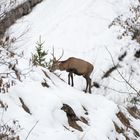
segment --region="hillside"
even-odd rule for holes
[[[132,39],[131,33],[120,39],[118,36],[122,33],[124,29],[116,25],[110,26],[113,20],[120,15],[124,18],[132,17],[129,7],[139,5],[139,1],[125,0],[85,0],[44,0],[33,9],[31,13],[21,18],[7,30],[6,34],[11,40],[10,45],[6,51],[1,47],[1,51],[3,55],[0,65],[4,59],[5,65],[0,67],[1,73],[1,88],[0,101],[1,127],[6,126],[13,130],[6,132],[6,127],[0,130],[0,138],[5,134],[9,133],[18,139],[25,140],[43,140],[47,139],[56,140],[134,140],[140,140],[140,120],[139,85],[140,81],[139,60],[140,47],[137,39]],[[85,79],[81,76],[74,75],[74,88],[67,84],[68,78],[68,73],[64,71],[59,71],[51,72],[46,68],[39,66],[31,66],[31,57],[36,53],[36,47],[40,36],[43,43],[43,49],[47,52],[46,61],[49,62],[52,57],[53,47],[55,56],[59,58],[64,50],[64,54],[61,60],[64,60],[70,57],[76,57],[90,62],[95,67],[91,75],[92,83],[92,94],[84,92],[86,85]],[[6,75],[3,73],[9,73]]]

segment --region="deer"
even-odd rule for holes
[[[91,80],[90,76],[94,68],[94,66],[90,63],[86,61],[79,58],[74,57],[70,57],[67,59],[63,61],[60,61],[61,57],[62,58],[64,51],[63,51],[61,56],[57,59],[56,58],[54,55],[54,48],[53,51],[52,55],[53,57],[52,64],[49,69],[50,69],[50,72],[54,72],[56,70],[65,71],[69,73],[68,76],[68,84],[72,86],[73,88],[74,84],[73,79],[73,74],[80,76],[83,76],[85,78],[86,82],[86,87],[85,92],[87,92],[87,90],[90,94],[91,92]]]

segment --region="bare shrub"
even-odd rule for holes
[[[131,83],[130,83],[129,79],[127,80],[123,74],[122,74],[118,68],[117,66],[116,69],[116,70],[119,75],[121,78],[126,84],[127,85],[134,91],[134,93],[132,97],[129,97],[132,99],[128,100],[131,102],[129,103],[136,104],[139,102],[140,102],[140,97],[139,99],[140,95],[140,91],[138,90],[139,88],[135,86]],[[110,51],[106,48],[106,49],[109,54],[111,58],[111,60],[113,64],[114,68],[116,65],[113,58],[113,57]],[[128,94],[131,95],[131,93]],[[115,91],[117,91],[116,89]]]
[[[14,8],[14,6],[17,2],[17,0],[12,0],[4,1],[6,0],[1,0],[0,3],[0,20],[4,18],[2,17],[6,17],[5,16],[9,9],[10,10],[13,6]]]
[[[31,70],[30,66],[28,66],[28,68],[24,70],[21,70],[19,67],[19,63],[22,58],[23,60],[24,53],[22,52],[20,53],[16,53],[16,49],[13,44],[18,40],[15,38],[10,38],[8,35],[7,37],[3,37],[1,40],[0,47],[0,92],[2,93],[6,93],[11,86],[15,85],[17,81],[22,81],[22,78],[26,76]]]
[[[6,102],[5,104],[1,99],[0,101],[0,110],[2,110],[1,118],[0,123],[0,140],[19,140],[19,137],[17,133],[21,130],[21,126],[20,126],[18,121],[16,120],[9,121],[5,123],[4,119],[4,115],[5,111],[7,111],[8,106]]]
[[[122,60],[126,57],[127,53],[126,51],[118,57],[119,62],[120,61],[124,61]]]
[[[114,65],[116,66],[112,66],[111,68],[108,68],[110,69],[106,71],[102,77],[102,79],[110,76],[111,73],[116,70],[119,66],[120,65]]]
[[[126,36],[131,36],[133,41],[135,38],[136,40],[136,41],[140,43],[140,5],[138,4],[137,6],[131,5],[129,8],[129,12],[128,16],[122,15],[120,15],[113,20],[109,26],[109,28],[113,26],[118,26],[122,28],[123,29],[119,32],[122,32],[118,35],[118,39],[121,39]]]
[[[19,140],[20,139],[18,135],[17,134],[17,133],[21,128],[18,122],[19,121],[13,120],[12,125],[14,126],[11,126],[7,124],[0,124],[0,140]]]

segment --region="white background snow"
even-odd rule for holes
[[[76,140],[114,140],[116,135],[112,120],[116,119],[115,113],[118,111],[118,104],[125,104],[125,102],[129,97],[128,93],[119,93],[112,90],[101,88],[100,89],[92,88],[92,94],[86,94],[82,91],[85,89],[85,79],[75,75],[74,78],[75,87],[72,87],[67,84],[67,73],[58,71],[57,72],[64,81],[60,80],[58,77],[51,73],[46,69],[44,69],[50,77],[51,79],[46,78],[40,67],[38,68],[33,68],[33,71],[21,82],[19,82],[14,86],[10,88],[9,93],[5,94],[0,94],[0,99],[8,104],[8,110],[3,115],[3,121],[9,121],[13,119],[18,120],[22,128],[18,133],[20,134],[21,140],[24,140],[33,126],[38,122],[28,138],[28,140]],[[131,0],[57,0],[45,0],[37,5],[30,14],[17,21],[8,31],[10,35],[17,38],[23,33],[27,32],[17,40],[13,47],[17,48],[16,51],[20,52],[24,51],[24,59],[20,60],[19,69],[23,70],[28,67],[28,63],[32,53],[34,54],[36,43],[41,35],[43,42],[45,40],[44,49],[49,51],[48,59],[52,58],[51,57],[52,48],[54,47],[56,57],[61,56],[62,48],[64,51],[64,55],[61,60],[64,60],[71,56],[77,57],[88,61],[94,65],[94,69],[91,76],[92,80],[98,82],[104,86],[124,92],[134,92],[123,82],[119,82],[113,78],[123,81],[120,77],[117,72],[113,73],[112,78],[102,80],[101,78],[106,70],[112,66],[113,66],[110,56],[106,49],[106,46],[114,57],[115,64],[118,62],[117,57],[127,49],[133,52],[133,50],[129,46],[136,43],[128,38],[121,40],[117,40],[117,33],[116,29],[109,29],[108,26],[114,18],[123,13],[127,14],[129,5],[135,1]],[[74,129],[68,125],[66,113],[61,108],[64,103],[70,105],[74,110],[78,117],[83,116],[89,121],[89,126],[81,122],[79,122],[84,131],[80,132]],[[24,111],[18,97],[21,97],[30,109],[31,115]],[[48,88],[42,87],[41,83],[45,77],[50,87]],[[133,63],[131,54],[125,61],[128,62]],[[87,109],[89,114],[87,116],[82,107],[83,106]],[[140,122],[138,121],[136,125],[140,131]],[[135,74],[132,78],[132,82],[136,78]],[[72,131],[68,131],[65,127],[69,128]],[[134,63],[135,67],[140,67],[135,63]],[[119,140],[125,140],[121,136]],[[126,71],[129,71],[130,69],[126,67]],[[135,82],[136,86],[139,83]],[[126,79],[128,76],[126,73]]]

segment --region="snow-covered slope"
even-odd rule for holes
[[[102,78],[104,74],[109,68],[113,66],[110,56],[106,48],[108,48],[112,55],[115,63],[119,63],[118,57],[127,50],[129,52],[133,52],[138,46],[137,44],[135,48],[130,47],[130,44],[136,44],[136,43],[128,38],[121,40],[117,40],[117,33],[116,29],[109,29],[108,26],[114,18],[120,14],[128,12],[128,6],[134,1],[128,0],[60,0],[45,0],[40,4],[28,15],[17,21],[8,31],[11,37],[19,38],[12,47],[15,47],[17,52],[24,52],[24,59],[21,59],[18,67],[22,70],[28,67],[29,60],[34,52],[36,43],[41,35],[43,41],[45,41],[44,45],[44,49],[49,50],[48,59],[52,58],[51,57],[52,48],[54,47],[56,57],[61,56],[61,50],[64,50],[63,60],[71,56],[78,57],[88,61],[94,65],[94,69],[92,75],[91,74],[92,81],[99,83],[100,88],[92,87],[92,94],[86,94],[82,91],[85,89],[85,78],[74,76],[75,87],[73,88],[67,85],[67,73],[58,71],[57,72],[64,81],[60,80],[57,76],[45,69],[47,78],[41,68],[33,68],[33,71],[14,86],[10,88],[9,93],[0,96],[0,98],[3,102],[8,104],[8,108],[3,115],[3,121],[14,120],[12,119],[18,120],[22,128],[18,133],[21,139],[39,140],[51,139],[54,140],[63,140],[67,139],[72,140],[114,140],[116,139],[123,140],[128,136],[133,139],[137,137],[139,139],[138,135],[133,134],[133,126],[139,133],[140,129],[140,121],[134,119],[128,126],[121,124],[121,122],[116,115],[119,111],[118,104],[123,105],[128,98],[130,92],[134,92],[120,77],[116,70],[109,78]],[[133,66],[137,69],[139,60],[135,61],[131,53],[128,54],[126,58],[120,65],[125,69],[120,69],[120,71],[126,73],[126,78],[129,78],[130,67],[128,65],[133,62]],[[66,104],[72,108],[78,118],[76,121],[77,127],[82,129],[84,131],[80,131],[70,126],[67,114],[63,108],[64,104]],[[139,71],[137,74],[132,76],[132,82],[135,78],[135,85],[138,85],[139,81],[138,79]],[[41,83],[46,81],[49,87],[43,87]],[[117,126],[119,126],[123,132],[117,133]],[[88,123],[83,122],[83,117]],[[25,103],[28,109],[23,107]],[[124,131],[131,134],[123,134]],[[132,119],[128,113],[127,116]]]
[[[52,53],[52,48],[55,47],[55,53],[56,57],[60,57],[63,48],[64,52],[63,60],[71,56],[78,57],[86,60],[90,62],[94,65],[94,70],[91,77],[92,77],[93,81],[101,82],[102,87],[106,86],[117,89],[122,92],[128,91],[128,87],[122,82],[117,82],[121,80],[119,75],[115,73],[116,81],[112,75],[112,79],[102,80],[102,77],[109,68],[113,66],[113,63],[111,62],[111,58],[106,48],[108,48],[110,52],[114,58],[115,64],[119,63],[118,61],[118,57],[123,54],[126,50],[130,52],[126,60],[122,65],[126,65],[131,62],[134,63],[131,52],[134,52],[134,49],[137,49],[137,45],[129,39],[121,40],[117,40],[117,32],[115,29],[111,31],[108,27],[114,18],[121,14],[128,12],[129,6],[132,3],[131,0],[123,1],[116,0],[112,1],[107,0],[101,1],[103,0],[94,1],[94,0],[72,1],[62,0],[60,3],[58,0],[52,1],[48,0],[48,1],[45,0],[34,9],[32,13],[24,17],[20,20],[18,20],[16,24],[10,28],[9,33],[12,36],[20,39],[14,45],[15,48],[18,48],[18,51],[25,51],[25,58],[30,59],[31,57],[31,53],[34,53],[36,48],[35,47],[36,43],[39,39],[39,36],[41,36],[43,42],[45,40],[44,49],[49,50],[49,54]],[[85,85],[85,80],[75,76],[75,83],[77,83],[77,88],[83,90],[83,86]],[[124,95],[124,98],[120,99],[118,95],[116,102],[123,102],[128,95]],[[61,78],[67,81],[67,76],[63,71]],[[116,96],[117,93],[109,89],[107,93],[114,92]],[[98,93],[97,89],[93,89],[94,94]],[[102,93],[107,94],[103,87]],[[131,71],[129,66],[127,72]],[[134,44],[135,48],[130,47]],[[49,55],[48,59],[52,57]]]
[[[32,74],[30,79],[28,79],[23,82],[12,88],[11,87],[10,95],[3,96],[2,100],[8,104],[8,111],[4,113],[4,121],[14,119],[18,120],[23,130],[20,131],[21,135],[21,139],[25,139],[31,128],[38,122],[36,126],[28,139],[32,140],[45,139],[59,140],[68,139],[75,139],[73,140],[82,139],[105,139],[111,135],[112,125],[113,124],[112,119],[115,119],[115,114],[118,110],[116,105],[112,102],[99,95],[87,94],[69,86],[58,78],[58,77],[52,74],[48,70],[46,73],[50,75],[50,79],[46,78],[44,74],[40,69]],[[78,118],[84,117],[88,121],[88,125],[80,121],[81,120],[77,121],[78,125],[83,128],[83,133],[69,126],[67,119],[66,113],[61,109],[64,103],[72,107]],[[24,110],[19,99],[21,97],[25,104],[30,110],[31,115]],[[41,82],[42,84],[44,77],[48,83],[50,87],[42,87]]]

